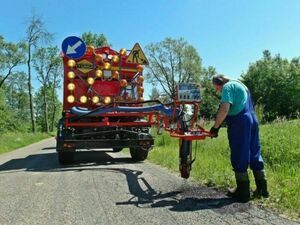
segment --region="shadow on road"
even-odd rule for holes
[[[132,157],[127,157],[115,158],[106,153],[113,152],[110,150],[102,150],[100,151],[80,151],[75,153],[74,163],[67,165],[61,165],[58,163],[57,154],[54,152],[40,154],[36,154],[30,155],[24,158],[19,158],[10,160],[0,166],[0,173],[16,172],[16,170],[28,171],[35,172],[33,171],[42,172],[47,172],[64,171],[77,170],[78,168],[85,167],[101,165],[124,164],[137,163],[130,158]],[[51,147],[49,148],[45,148],[42,150],[49,150],[53,148]]]
[[[165,193],[158,192],[154,190],[144,177],[141,176],[143,172],[123,169],[109,169],[123,173],[126,177],[129,189],[132,196],[128,201],[121,202],[117,202],[116,205],[134,205],[140,208],[154,208],[165,207],[172,211],[182,212],[187,211],[194,211],[206,209],[211,209],[220,214],[242,212],[247,211],[251,204],[243,204],[235,202],[234,200],[225,196],[225,194],[212,188],[201,186],[191,188],[187,185],[184,185],[177,190]]]
[[[13,159],[1,165],[0,166],[0,174],[22,172],[26,171],[33,172],[63,172],[72,171],[79,172],[89,170],[97,171],[98,170],[120,173],[125,175],[130,193],[132,196],[129,200],[121,202],[116,202],[116,205],[133,205],[140,208],[155,208],[162,207],[167,208],[172,211],[182,212],[185,211],[193,211],[207,209],[211,209],[219,213],[233,213],[247,210],[250,207],[249,204],[239,204],[228,198],[222,193],[206,186],[200,186],[192,189],[189,185],[183,185],[177,190],[165,193],[159,192],[152,188],[144,176],[142,171],[134,170],[123,168],[109,168],[109,165],[128,164],[137,163],[129,157],[115,158],[106,153],[112,153],[112,151],[84,151],[82,152],[76,152],[74,163],[66,166],[63,166],[58,163],[57,154],[54,152],[30,155],[24,158]],[[42,150],[50,150],[52,147]],[[98,165],[104,166],[106,167],[97,167]]]

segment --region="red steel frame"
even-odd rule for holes
[[[105,60],[98,62],[95,60],[96,54],[108,54],[119,57],[119,62],[114,62],[110,61],[111,65],[111,70],[116,70],[122,72],[122,78],[129,80],[133,78],[138,72],[137,68],[138,64],[134,63],[126,63],[127,55],[122,55],[108,47],[103,47],[94,50],[93,52],[88,52],[81,58],[74,61],[77,63],[86,60],[93,68],[90,72],[83,73],[74,68],[67,67],[68,58],[63,55],[64,69],[65,73],[64,80],[64,99],[63,108],[65,112],[65,126],[68,127],[139,127],[139,126],[143,127],[158,126],[163,122],[163,128],[169,132],[170,136],[187,140],[200,140],[210,136],[209,132],[203,129],[200,125],[196,124],[200,102],[192,101],[188,101],[184,102],[175,100],[173,101],[174,113],[172,118],[163,115],[158,112],[146,112],[140,113],[130,112],[112,112],[94,116],[93,119],[101,118],[101,122],[96,121],[86,122],[79,121],[71,122],[68,120],[76,116],[69,112],[72,106],[81,106],[81,104],[76,102],[70,104],[67,100],[67,96],[69,95],[69,91],[66,86],[70,81],[66,74],[70,71],[73,71],[81,80],[84,83],[82,78],[95,77],[94,73],[95,69],[103,69]],[[194,113],[189,125],[190,128],[188,132],[182,132],[180,129],[180,125],[176,121],[176,128],[170,128],[170,122],[175,116],[175,109],[184,104],[192,104],[194,107]],[[147,118],[147,122],[112,122],[108,119],[112,117],[128,117]],[[87,84],[81,84],[79,80],[73,81],[77,87],[79,92],[84,92],[84,90],[89,88]],[[91,109],[96,108],[96,105],[86,104],[84,105]],[[133,106],[142,106],[143,104],[137,100],[136,104]],[[109,84],[109,80],[107,85],[112,85],[116,86],[114,90],[117,89],[116,82]],[[110,97],[116,97],[117,95],[116,90],[115,93]],[[118,104],[121,105],[126,105],[126,102]],[[112,106],[118,106],[114,102]],[[101,82],[107,83],[108,82],[102,80]]]

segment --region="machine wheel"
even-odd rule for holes
[[[74,156],[75,152],[58,152],[58,160],[61,165],[64,165],[73,163],[74,159]]]
[[[147,157],[148,155],[148,151],[143,149],[139,147],[135,148],[130,148],[130,154],[133,160],[140,161],[144,161]]]
[[[179,154],[180,162],[179,168],[181,175],[181,177],[186,179],[189,178],[191,169],[192,157],[192,142],[190,141],[184,140],[180,140],[179,146],[180,146]]]
[[[113,152],[119,152],[124,148],[113,148]]]
[[[189,178],[191,169],[190,165],[186,164],[182,164],[181,166],[180,164],[180,171],[181,177],[186,179]]]

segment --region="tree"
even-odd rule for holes
[[[149,98],[152,100],[160,99],[161,94],[160,94],[159,90],[155,87],[153,87],[151,91],[151,95],[150,93]]]
[[[54,97],[52,96],[53,92],[53,90],[51,86],[41,86],[37,92],[35,94],[35,98],[36,106],[35,104],[36,116],[37,125],[42,131],[46,131],[48,129],[51,131],[53,131],[54,126],[57,122],[61,116],[62,105],[59,101],[56,92]],[[49,117],[49,123],[47,124],[45,123],[46,119],[45,116],[47,116],[44,111],[44,100],[43,100],[46,95],[46,101],[48,105],[48,108],[47,108]],[[46,126],[50,126],[50,128],[48,127]]]
[[[17,77],[15,84],[14,84],[8,80],[14,78],[11,78],[17,74],[12,74],[12,76],[7,79],[9,86],[7,86],[5,82],[0,90],[0,133],[8,131],[12,131],[14,132],[19,131],[23,131],[21,132],[27,131],[28,125],[26,121],[28,121],[26,117],[28,115],[26,111],[21,110],[23,104],[26,104],[26,97],[29,97],[26,95],[24,96],[21,92],[25,90],[19,90],[16,84],[18,79]],[[27,109],[28,105],[26,105]]]
[[[49,81],[49,85],[51,88],[51,102],[50,106],[54,107],[53,108],[53,110],[50,110],[51,119],[50,130],[52,133],[54,129],[54,125],[57,121],[61,115],[62,107],[62,105],[58,99],[57,95],[57,91],[61,86],[61,80],[62,82],[61,75],[62,74],[61,67],[61,63],[60,63],[53,69],[53,73],[50,80]],[[61,61],[58,57],[57,60]]]
[[[5,74],[4,75],[0,75],[0,88],[2,87],[5,81],[12,73],[14,68],[21,64],[25,63],[25,47],[24,43],[19,43],[15,44],[11,42],[5,42],[4,38],[0,35],[0,72],[4,72]]]
[[[200,107],[201,116],[205,118],[206,119],[213,119],[215,118],[218,107],[220,101],[220,97],[216,92],[212,84],[212,76],[216,74],[216,69],[210,66],[206,69],[205,67],[203,70],[203,76],[201,80],[201,109]]]
[[[57,85],[58,68],[61,68],[61,61],[59,57],[59,51],[57,47],[49,47],[47,48],[41,48],[37,49],[35,53],[33,55],[33,63],[34,67],[37,72],[38,76],[38,79],[42,86],[42,90],[41,92],[43,96],[42,98],[43,102],[42,108],[43,108],[44,115],[45,129],[44,131],[48,133],[50,128],[49,123],[48,104],[49,106],[47,93],[48,92],[43,90],[49,89],[52,90],[50,95],[53,97],[53,91],[55,92]]]
[[[82,38],[85,42],[87,45],[91,45],[96,47],[109,46],[111,46],[110,45],[107,40],[104,34],[95,34],[91,32],[86,32],[82,34]]]
[[[40,42],[49,42],[52,38],[52,34],[49,33],[45,28],[44,22],[43,22],[41,18],[35,15],[33,15],[30,20],[27,27],[26,32],[27,55],[28,79],[28,87],[29,101],[31,118],[32,128],[32,132],[36,133],[36,128],[34,114],[34,109],[32,93],[32,86],[31,82],[32,78],[31,71],[32,49],[33,51],[37,47]]]
[[[300,58],[295,58],[290,61],[281,58],[279,54],[273,57],[269,51],[265,50],[263,53],[263,58],[250,65],[247,72],[242,75],[243,82],[247,85],[251,92],[254,104],[262,106],[263,110],[263,119],[266,121],[271,121],[279,117],[296,118],[299,116],[300,108],[300,64],[299,62]]]
[[[146,53],[148,57],[149,63],[149,67],[146,73],[147,78],[154,84],[159,84],[162,89],[163,93],[167,95],[169,99],[173,99],[176,94],[176,87],[178,83],[191,82],[199,83],[201,75],[201,60],[195,48],[187,43],[183,38],[177,39],[167,38],[163,41],[158,43],[153,43],[147,46],[146,47]]]
[[[30,114],[28,106],[29,102],[29,98],[28,97],[26,81],[27,79],[27,75],[23,72],[17,72],[12,74],[9,78],[8,76],[7,82],[4,88],[5,89],[6,105],[9,108],[14,111],[14,113],[19,117],[17,118],[23,121],[29,121],[30,119]]]

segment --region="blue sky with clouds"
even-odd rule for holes
[[[80,35],[84,32],[103,33],[116,50],[123,48],[131,49],[136,42],[140,43],[142,47],[152,42],[159,42],[168,37],[176,38],[183,37],[187,42],[195,47],[200,55],[204,66],[214,66],[220,72],[236,78],[243,72],[247,70],[249,64],[261,58],[263,49],[269,49],[272,54],[280,53],[282,57],[289,59],[300,56],[300,0],[294,0],[116,0],[112,1],[94,0],[79,1],[73,0],[0,0],[0,33],[6,40],[17,41],[25,37],[25,26],[33,11],[37,14],[42,16],[47,29],[55,35],[54,44],[60,45],[64,38],[71,35]]]

